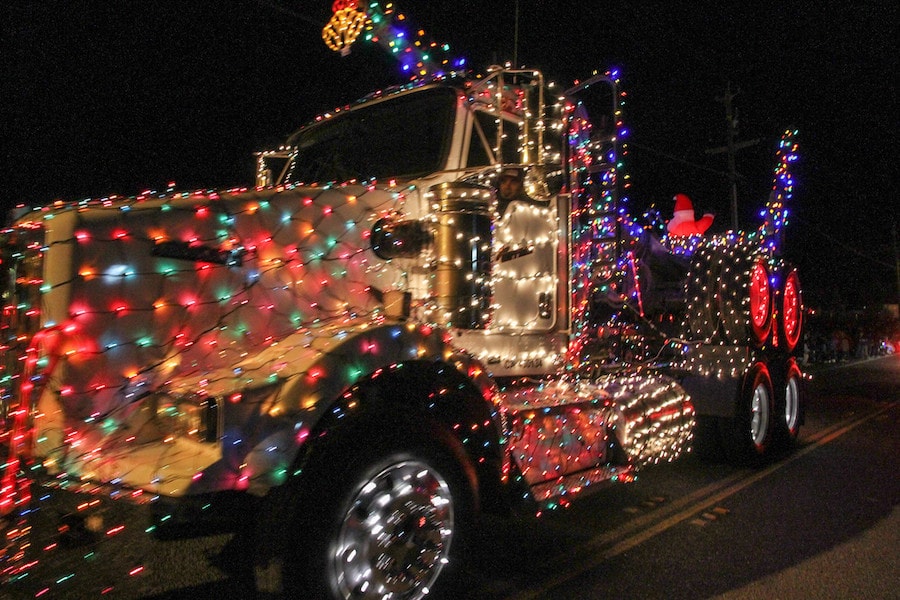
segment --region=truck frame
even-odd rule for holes
[[[780,254],[797,146],[790,131],[781,139],[772,191],[757,229],[702,236],[670,237],[629,217],[623,158],[623,96],[617,71],[597,74],[563,92],[547,84],[540,71],[494,67],[478,77],[445,76],[376,93],[305,125],[278,149],[259,153],[255,188],[154,193],[57,204],[28,211],[2,230],[3,301],[0,378],[3,462],[0,510],[8,515],[27,506],[33,465],[49,475],[143,491],[153,498],[160,527],[206,520],[223,498],[246,500],[254,509],[256,583],[262,593],[350,598],[422,598],[435,588],[481,512],[549,511],[609,482],[628,482],[644,466],[675,460],[698,440],[736,463],[764,463],[792,444],[803,421],[802,375],[795,356],[801,333],[803,308],[798,273]],[[500,211],[494,189],[501,168],[523,168],[529,196]]]

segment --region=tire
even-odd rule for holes
[[[791,357],[787,362],[784,376],[779,383],[776,405],[775,435],[776,448],[780,450],[790,449],[796,442],[803,419],[804,410],[802,392],[802,373],[795,360]]]
[[[774,396],[771,378],[768,369],[763,362],[754,364],[747,372],[738,398],[734,417],[721,419],[720,424],[721,443],[726,456],[731,463],[742,465],[753,465],[761,463],[767,458],[772,447],[775,434],[774,417],[775,413]]]
[[[419,600],[429,595],[435,586],[440,587],[451,562],[455,560],[462,531],[471,518],[471,501],[463,472],[451,453],[436,451],[425,445],[383,447],[379,452],[376,444],[352,457],[359,463],[340,472],[333,472],[312,486],[314,493],[302,495],[308,500],[299,502],[299,494],[293,498],[287,512],[294,515],[288,522],[292,528],[279,559],[282,566],[280,581],[284,598],[387,599]]]

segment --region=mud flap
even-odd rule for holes
[[[735,399],[738,395],[742,381],[742,376],[723,378],[709,376],[687,375],[680,383],[690,397],[698,416],[733,417],[735,410]]]

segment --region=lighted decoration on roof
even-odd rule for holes
[[[790,165],[798,160],[798,145],[794,138],[799,133],[795,130],[786,130],[782,135],[776,154],[777,163],[774,172],[772,188],[765,208],[759,212],[764,221],[760,228],[760,233],[766,240],[766,244],[774,250],[778,250],[781,242],[783,228],[788,222],[789,211],[786,205],[793,195],[793,176]]]
[[[764,207],[758,212],[763,221],[757,229],[729,231],[724,234],[711,236],[667,236],[664,241],[667,247],[674,253],[691,256],[701,244],[720,246],[744,245],[753,247],[760,246],[775,256],[780,252],[783,240],[784,228],[788,223],[789,211],[787,204],[793,197],[794,183],[792,171],[792,164],[799,160],[798,144],[795,140],[798,130],[786,130],[782,135],[775,155],[776,163],[771,191]]]
[[[705,214],[699,219],[695,219],[695,214],[693,204],[691,200],[687,195],[679,193],[674,196],[675,204],[673,217],[667,224],[667,230],[669,234],[674,236],[695,235],[702,235],[709,227],[712,223],[715,216],[710,213]]]
[[[465,68],[466,62],[465,58],[452,58],[448,55],[450,47],[427,38],[424,30],[410,27],[404,14],[396,11],[393,3],[387,3],[383,6],[378,2],[371,2],[365,9],[358,0],[336,0],[332,7],[334,14],[322,32],[323,41],[333,50],[345,55],[349,53],[350,47],[365,30],[362,41],[379,44],[399,61],[402,73],[411,81],[432,77],[441,77]]]
[[[364,28],[368,20],[368,16],[358,0],[336,0],[332,6],[333,15],[322,31],[322,39],[329,48],[344,55],[349,54],[349,48],[356,40]]]

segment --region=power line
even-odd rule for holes
[[[323,27],[323,23],[308,16],[297,12],[280,5],[275,2],[271,2],[267,0],[257,0],[257,3],[283,13],[311,24],[320,29]]]
[[[730,175],[726,172],[703,165],[692,162],[687,160],[641,144],[636,143],[632,141],[627,141],[629,147],[635,148],[649,152],[665,158],[674,162],[686,165],[699,170],[707,171],[726,178]],[[736,173],[737,177],[742,180],[746,179],[743,175]]]
[[[813,224],[799,217],[795,214],[790,218],[801,223],[812,231],[850,252],[875,264],[893,270],[895,266],[882,261],[867,254],[853,247],[848,245],[841,240],[821,230]]]

